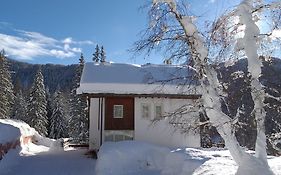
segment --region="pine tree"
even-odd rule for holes
[[[45,136],[47,135],[47,131],[48,123],[46,106],[47,104],[46,98],[46,94],[44,84],[43,76],[41,72],[41,69],[39,69],[35,77],[35,79],[31,88],[30,95],[30,97],[28,107],[28,124],[30,124],[30,126],[35,128],[41,135]]]
[[[21,120],[27,122],[27,104],[25,99],[23,95],[21,90],[20,89],[16,95],[14,104],[13,109],[13,114],[12,118],[15,119]]]
[[[100,62],[103,63],[106,61],[106,56],[105,51],[103,45],[101,48],[100,58]]]
[[[79,59],[79,64],[85,65],[83,64],[85,64],[85,60],[82,52]],[[83,67],[82,68],[83,70]]]
[[[12,111],[12,106],[14,102],[13,86],[11,78],[11,75],[9,71],[9,67],[5,54],[4,50],[3,49],[0,53],[0,118],[10,118]]]
[[[22,93],[22,88],[23,90],[21,82],[19,77],[16,77],[15,82],[14,80],[14,84],[13,91],[15,95],[19,93]]]
[[[46,87],[46,96],[47,104],[46,108],[47,112],[48,126],[47,128],[48,132],[48,136],[50,136],[51,128],[50,123],[51,125],[51,118],[53,110],[53,108],[52,104],[53,98],[48,87]]]
[[[76,69],[76,74],[74,80],[74,84],[73,88],[71,92],[71,99],[70,104],[71,108],[70,110],[69,129],[69,136],[84,141],[88,139],[88,124],[87,107],[87,103],[85,98],[84,98],[80,95],[76,94],[76,89],[79,87],[81,74],[82,74],[82,70],[84,66],[84,61],[81,61],[81,58],[80,62]]]
[[[50,122],[50,137],[55,139],[62,138],[66,136],[66,114],[64,102],[64,98],[61,93],[59,89],[57,89],[54,95],[53,108],[53,110]]]
[[[100,46],[96,45],[95,52],[93,55],[93,61],[97,63],[99,62],[100,58],[100,52],[99,47]]]

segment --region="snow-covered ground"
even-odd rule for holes
[[[83,154],[88,151],[85,149],[80,149],[54,150],[50,150],[50,148],[42,145],[29,144],[29,146],[23,149],[19,155],[17,150],[10,151],[0,163],[0,174],[3,175],[79,175],[94,175],[95,165],[96,160],[88,157]]]
[[[61,149],[59,141],[46,138],[41,136],[36,132],[28,132],[34,130],[27,125],[16,122],[17,124],[10,125],[11,131],[15,128],[19,127],[22,135],[25,131],[29,131],[25,134],[35,134],[36,144],[30,143],[9,151],[0,162],[0,175],[89,175],[192,175],[230,175],[235,174],[237,167],[228,150],[224,149],[206,149],[184,148],[171,149],[142,142],[133,141],[115,142],[107,142],[103,144],[98,154],[98,160],[93,159],[86,156],[87,149]],[[273,171],[276,175],[281,174],[281,157],[268,156],[269,164]],[[19,137],[18,131],[11,134],[7,134],[4,139],[4,132],[0,136],[2,140],[9,140]],[[0,130],[9,133],[9,121],[4,124],[0,122]],[[7,135],[12,138],[9,139]]]
[[[235,174],[237,167],[228,150],[222,149],[204,149],[186,148],[170,149],[140,142],[132,141],[127,141],[123,142],[111,143],[109,142],[105,143],[101,148],[99,153],[96,168],[96,174],[103,175],[176,175],[226,175],[224,174],[230,175]],[[270,165],[275,174],[281,174],[281,157],[275,157],[269,156],[268,159]]]
[[[0,175],[7,175],[79,175],[148,175],[220,175],[230,175],[235,174],[237,167],[230,155],[228,150],[222,149],[209,149],[181,148],[172,150],[165,147],[161,147],[141,142],[129,141],[119,142],[114,143],[110,142],[104,144],[98,154],[99,158],[97,161],[91,158],[87,158],[84,154],[87,150],[79,149],[55,150],[45,146],[40,145],[30,144],[20,152],[20,156],[18,150],[11,150],[0,163]],[[281,157],[270,157],[268,159],[271,167],[275,174],[281,174]]]
[[[14,120],[0,120],[0,140],[2,144],[8,141],[12,141],[20,138],[20,136],[32,136],[36,140],[35,144],[30,142],[24,145],[22,144],[15,149],[11,149],[7,154],[6,153],[1,161],[0,159],[0,175],[79,175],[95,175],[95,164],[96,160],[88,157],[84,154],[89,150],[85,149],[63,149],[60,140],[55,140],[46,138],[39,135],[35,130],[25,123],[20,121]]]

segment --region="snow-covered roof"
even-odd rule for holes
[[[194,94],[194,92],[191,92],[191,88],[194,83],[192,80],[193,71],[188,67],[184,66],[166,65],[156,65],[152,64],[140,65],[113,63],[98,64],[91,62],[93,63],[86,63],[84,67],[81,79],[80,86],[77,90],[77,93],[103,93],[126,94]]]

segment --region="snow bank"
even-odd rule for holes
[[[0,143],[4,143],[10,141],[14,141],[18,139],[20,139],[21,140],[22,148],[26,149],[29,146],[24,146],[23,143],[26,144],[24,140],[26,138],[28,138],[37,144],[42,145],[48,147],[52,150],[62,149],[62,141],[60,140],[56,140],[43,137],[33,128],[28,125],[28,124],[24,122],[19,120],[5,119],[0,119]]]
[[[9,124],[6,124],[1,121],[3,120],[0,120],[0,144],[2,144],[12,141],[20,139],[21,133],[19,129]]]
[[[126,141],[122,142],[105,142],[100,149],[98,153],[98,159],[96,167],[96,174],[115,175],[121,175],[141,173],[143,172],[156,170],[163,166],[163,161],[166,155],[169,151],[169,149],[156,146],[140,142],[134,141]]]
[[[123,142],[105,142],[100,149],[95,170],[97,175],[144,175],[142,174],[151,175],[203,175],[226,175],[224,174],[233,175],[237,172],[237,166],[230,154],[228,150],[219,148],[204,149],[184,148],[179,148],[174,150],[167,148],[136,141],[125,141]],[[281,174],[281,157],[275,157],[272,156],[268,157],[269,165],[275,174]]]
[[[28,137],[26,136],[33,136],[35,133],[36,132],[34,128],[32,128],[27,124],[24,122],[20,120],[4,119],[0,119],[0,124],[5,124],[15,127],[13,128],[18,128],[17,131],[19,128],[20,134],[20,135]],[[5,135],[9,134],[7,133],[3,134]],[[0,138],[1,140],[1,135]]]
[[[54,139],[47,138],[42,136],[37,132],[35,132],[33,139],[34,142],[39,145],[46,146],[44,147],[49,147],[49,151],[59,151],[63,150],[63,140],[61,139],[56,140]]]
[[[20,146],[15,149],[11,149],[7,154],[6,153],[3,159],[1,160],[0,161],[0,174],[2,175],[3,172],[9,174],[10,171],[12,167],[17,166],[19,162],[18,161],[19,154],[21,150]]]
[[[5,157],[5,159],[7,158],[7,154],[10,154],[11,156],[11,152],[13,153],[12,155],[19,154],[20,150],[20,140],[22,135],[21,130],[19,127],[20,124],[18,123],[19,121],[10,120],[6,119],[0,119],[0,160],[2,160]],[[1,161],[1,162],[1,167],[5,167],[5,163],[2,162],[4,161]]]
[[[178,150],[172,151],[167,148],[141,142],[135,141],[125,141],[123,142],[107,142],[102,145],[98,154],[98,159],[96,167],[96,174],[101,175],[112,175],[110,174],[119,175],[144,174],[153,174],[174,175],[178,175],[191,174],[194,170],[205,162],[209,158],[200,156],[195,156],[197,152],[192,149],[191,148],[190,153],[195,153],[190,155],[182,153],[186,150]]]

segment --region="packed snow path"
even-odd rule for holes
[[[11,160],[6,160],[7,164],[5,170],[1,170],[0,174],[3,175],[79,175],[94,175],[96,159],[89,158],[84,154],[88,150],[84,149],[60,150],[53,151],[46,147],[34,145],[21,152],[20,157],[15,151],[14,155],[13,152],[6,158]]]

